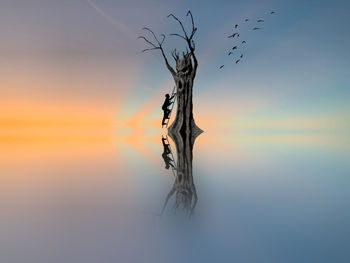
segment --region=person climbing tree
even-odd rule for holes
[[[166,125],[165,121],[169,118],[169,115],[171,111],[169,108],[170,107],[172,103],[175,103],[172,101],[174,97],[177,94],[175,93],[174,95],[170,97],[170,95],[168,94],[165,95],[165,100],[162,106],[163,114],[162,127]]]
[[[163,150],[162,157],[165,163],[165,169],[169,169],[170,167],[170,166],[175,169],[175,167],[173,163],[175,161],[168,155],[172,153],[171,152],[169,144],[167,142],[167,137],[164,138],[162,135],[162,138]]]

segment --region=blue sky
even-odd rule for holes
[[[67,103],[67,97],[73,105],[78,101],[92,108],[103,107],[117,118],[129,119],[155,97],[171,91],[173,83],[160,54],[156,52],[139,53],[147,45],[136,38],[142,33],[141,27],[150,26],[157,34],[179,32],[178,24],[165,16],[172,12],[190,26],[185,14],[190,9],[193,13],[198,30],[195,38],[199,63],[198,73],[195,84],[195,109],[203,116],[206,112],[208,102],[217,106],[219,116],[221,104],[232,104],[225,111],[235,110],[234,105],[263,105],[253,113],[260,118],[276,118],[324,115],[329,119],[341,118],[343,123],[348,119],[349,81],[347,76],[350,68],[350,56],[348,50],[350,39],[348,31],[350,24],[350,3],[345,1],[132,1],[99,0],[51,1],[14,1],[5,0],[0,3],[0,30],[1,40],[0,47],[1,65],[4,70],[1,76],[4,82],[1,89],[4,100],[10,101],[19,98],[26,100]],[[241,38],[247,41],[246,47],[240,47],[235,55],[244,54],[243,60],[236,66],[226,52],[234,45],[227,35],[233,32],[233,26],[238,22]],[[165,47],[168,51],[175,47],[185,47],[181,40],[167,36]],[[253,21],[260,18],[265,20],[260,31],[252,31]],[[159,108],[153,107],[146,118],[155,119],[159,117]],[[243,18],[251,18],[247,24],[243,22]],[[272,10],[277,12],[273,15],[267,14]],[[225,69],[217,70],[224,63]]]

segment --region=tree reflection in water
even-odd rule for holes
[[[192,171],[193,149],[194,143],[197,136],[185,135],[183,134],[173,133],[168,135],[173,141],[176,147],[177,164],[173,170],[174,171],[175,179],[174,183],[171,189],[166,198],[161,214],[162,215],[171,197],[174,195],[175,197],[174,209],[176,210],[181,207],[191,216],[193,213],[197,203],[198,199],[194,183]],[[162,136],[163,147],[164,145],[164,141]],[[167,140],[167,135],[164,139]]]

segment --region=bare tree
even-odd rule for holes
[[[151,46],[141,52],[156,50],[160,50],[165,62],[167,68],[170,72],[175,82],[177,95],[177,108],[175,120],[168,129],[169,134],[176,134],[188,135],[191,137],[197,137],[202,131],[195,123],[193,115],[193,108],[192,95],[194,80],[196,75],[198,64],[197,58],[195,54],[195,43],[193,38],[197,30],[194,24],[194,20],[191,11],[188,11],[186,15],[191,17],[192,29],[190,33],[187,33],[181,21],[177,17],[172,14],[168,15],[168,18],[174,18],[179,24],[183,33],[174,33],[169,35],[179,37],[185,40],[187,46],[186,51],[182,53],[182,58],[175,48],[171,53],[172,57],[175,61],[176,65],[176,70],[170,65],[164,50],[163,45],[165,38],[166,38],[164,34],[160,35],[161,39],[159,39],[153,31],[147,27],[142,28],[153,36],[154,40],[151,41],[143,35],[139,37]]]

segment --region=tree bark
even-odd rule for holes
[[[203,132],[196,124],[194,119],[193,112],[193,88],[194,80],[196,73],[196,67],[193,67],[193,65],[191,57],[191,53],[184,53],[181,60],[177,55],[176,60],[176,72],[174,78],[176,87],[177,95],[177,105],[176,116],[174,121],[168,129],[168,133],[174,137],[176,134],[180,136],[185,136],[196,137]]]
[[[195,137],[191,136],[191,134],[183,134],[175,133],[170,136],[173,141],[176,147],[177,164],[176,167],[176,175],[174,183],[171,190],[167,196],[162,210],[161,215],[162,215],[165,209],[170,198],[175,194],[175,203],[174,207],[177,208],[181,207],[187,212],[192,215],[196,206],[198,199],[193,177],[192,169],[193,153],[193,148],[195,140]]]

